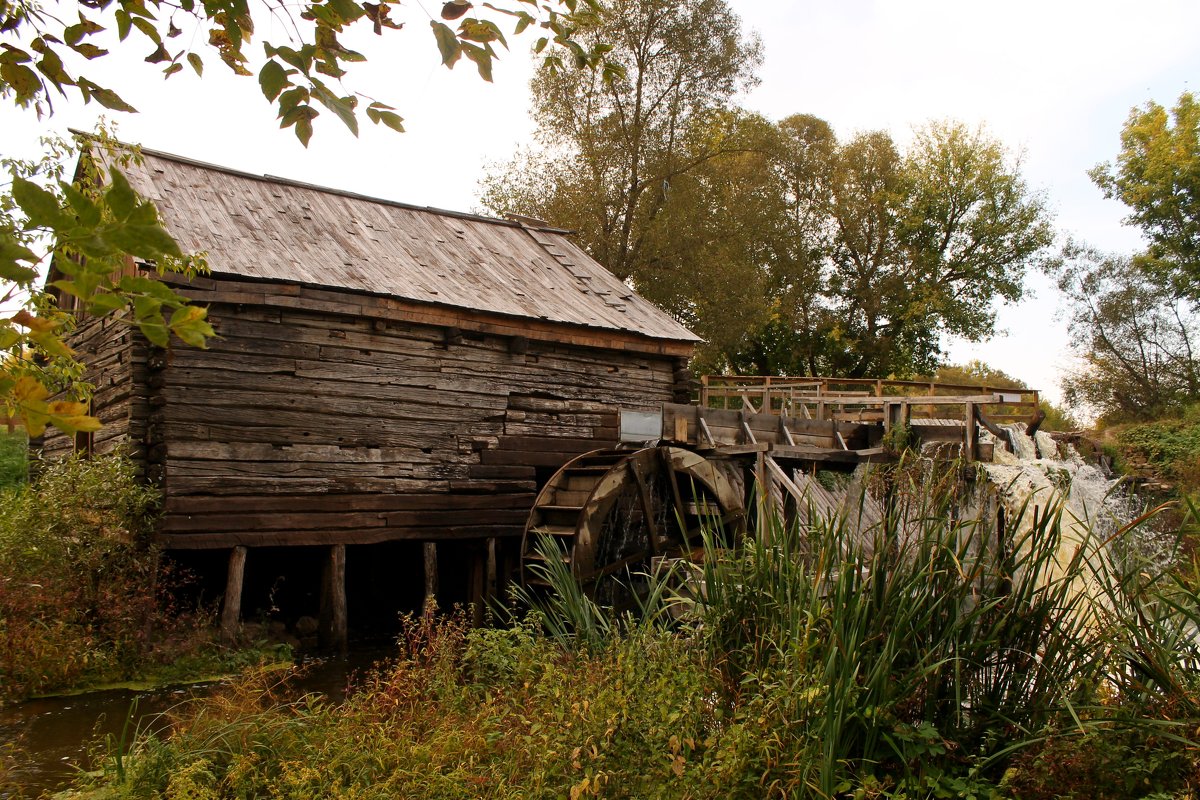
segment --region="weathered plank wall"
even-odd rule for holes
[[[228,287],[214,279],[211,290],[190,291],[198,302],[211,302],[210,313],[219,335],[206,351],[180,347],[172,351],[169,364],[147,381],[160,397],[150,417],[149,451],[161,457],[167,498],[161,541],[171,548],[367,543],[397,539],[477,538],[519,535],[534,494],[538,468],[553,469],[580,452],[616,444],[618,406],[651,409],[676,397],[678,356],[592,348],[454,327],[435,326],[388,318],[381,298],[377,314],[341,315],[337,296],[306,308],[289,294],[286,307],[227,303]],[[371,298],[354,296],[351,300],[370,311]]]
[[[140,465],[144,464],[147,417],[149,411],[146,378],[148,346],[144,338],[125,319],[106,317],[102,318],[84,318],[69,339],[70,344],[86,367],[84,380],[94,386],[90,412],[103,422],[103,428],[91,435],[90,449],[83,440],[50,428],[41,441],[32,443],[35,448],[40,448],[46,458],[58,458],[70,454],[78,447],[99,454],[111,452],[120,445]]]

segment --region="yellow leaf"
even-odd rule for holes
[[[66,433],[91,432],[99,430],[103,425],[97,418],[83,414],[62,416],[52,415],[48,421],[53,425]]]
[[[87,404],[83,403],[68,401],[56,401],[49,404],[48,411],[51,415],[60,416],[73,416],[86,415],[87,411]]]
[[[42,403],[49,395],[49,390],[35,378],[30,376],[23,376],[17,379],[12,390],[12,395],[16,402],[23,405],[33,403]]]
[[[42,435],[45,431],[46,425],[49,420],[48,415],[35,408],[24,407],[20,409],[19,417],[23,420],[27,435],[31,438],[36,438]]]
[[[11,322],[27,328],[31,331],[39,333],[47,333],[56,329],[59,325],[58,321],[36,317],[23,308],[10,318]]]
[[[32,332],[28,337],[39,346],[49,355],[54,357],[71,358],[74,354],[73,352],[59,336],[50,332]]]

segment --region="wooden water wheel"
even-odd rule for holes
[[[537,543],[548,538],[557,545],[558,556],[590,594],[602,600],[612,600],[600,586],[614,583],[599,580],[605,576],[647,569],[653,556],[696,558],[702,553],[702,526],[719,524],[728,545],[737,534],[744,516],[741,490],[720,465],[686,449],[666,446],[635,450],[597,450],[579,456],[561,468],[539,493],[526,525],[522,547],[522,580],[529,586],[545,585],[544,571],[536,567],[545,561]]]

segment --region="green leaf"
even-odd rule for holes
[[[28,67],[11,61],[2,61],[0,65],[0,78],[16,95],[15,100],[20,105],[27,105],[41,88],[41,83],[34,71]]]
[[[360,18],[366,14],[365,9],[358,3],[353,0],[327,0],[327,6],[334,11],[343,22],[352,22]]]
[[[82,42],[74,45],[69,45],[71,49],[83,56],[87,59],[91,60],[108,54],[108,50],[86,42]]]
[[[148,38],[155,44],[161,44],[161,35],[153,23],[149,20],[139,16],[135,16],[131,18],[132,25],[137,28]]]
[[[113,91],[97,85],[85,79],[80,78],[77,84],[87,100],[94,98],[102,105],[108,109],[132,113],[137,113],[137,109],[128,104]]]
[[[25,338],[23,334],[7,323],[0,321],[0,350],[7,350],[20,342]]]
[[[354,111],[356,103],[354,97],[338,97],[332,93],[321,84],[316,84],[313,93],[317,100],[336,115],[354,135],[358,137],[358,122]]]
[[[393,112],[368,108],[366,113],[369,119],[376,124],[382,124],[400,133],[404,133],[403,118]]]
[[[473,62],[476,64],[478,72],[481,78],[488,82],[492,82],[492,65],[493,55],[489,47],[481,47],[474,45],[463,43],[462,48],[463,53]]]
[[[21,285],[26,285],[31,283],[38,278],[38,274],[36,270],[0,256],[0,280]]]
[[[494,41],[498,41],[507,48],[507,44],[498,26],[491,21],[472,18],[467,18],[461,23],[459,29],[460,38],[481,43],[488,43]]]
[[[138,320],[138,326],[141,331],[151,343],[160,347],[167,347],[169,343],[169,336],[167,328],[161,314],[156,314],[158,315]]]
[[[73,352],[57,333],[46,331],[31,331],[28,335],[28,339],[34,343],[50,356],[57,358],[69,358],[73,357]]]
[[[198,76],[203,76],[203,62],[201,56],[193,52],[189,52],[186,59]]]
[[[163,255],[182,257],[182,253],[177,243],[164,229],[157,225],[147,225],[127,224],[111,227],[105,234],[106,239],[124,251],[137,257],[153,259]]]
[[[42,48],[43,56],[36,64],[38,71],[55,85],[59,92],[63,94],[63,85],[72,83],[71,79],[64,69],[63,63],[57,53],[48,47]]]
[[[50,424],[68,434],[93,432],[99,430],[103,424],[96,418],[85,414],[66,415],[51,413],[48,420]]]
[[[110,168],[110,185],[104,196],[105,202],[115,218],[122,221],[127,220],[138,205],[140,199],[129,183],[125,175],[115,168]]]
[[[127,37],[131,29],[132,19],[128,13],[123,10],[118,9],[113,13],[117,23],[119,41],[124,41]]]
[[[284,117],[287,113],[296,108],[300,103],[309,99],[309,93],[306,88],[297,86],[284,92],[280,95],[278,102],[279,112],[279,118]]]
[[[26,246],[14,240],[5,238],[0,238],[0,259],[16,262],[19,261],[26,261],[30,263],[35,263],[39,260],[36,254]]]
[[[443,60],[443,64],[450,68],[457,62],[462,54],[462,48],[457,36],[448,26],[435,20],[431,20],[430,24],[433,30]]]
[[[291,83],[288,76],[295,71],[285,69],[278,61],[268,60],[263,66],[259,74],[259,81],[263,94],[268,100],[273,102],[287,86]]]
[[[159,321],[163,321],[161,314],[162,302],[160,299],[144,295],[137,295],[132,298],[136,319],[140,322],[148,319],[152,319],[157,316]]]
[[[140,201],[133,211],[129,216],[127,220],[130,224],[137,225],[158,225],[158,218],[157,211],[153,203],[146,201]]]
[[[178,309],[172,315],[169,326],[172,332],[185,343],[198,348],[207,348],[207,339],[215,335],[215,331],[206,320],[207,309],[197,306],[188,305]]]
[[[312,127],[311,120],[320,114],[317,110],[308,105],[303,105],[291,109],[282,116],[280,127],[285,128],[289,126],[295,126],[295,132],[297,137],[306,148],[312,134]]]
[[[89,302],[89,312],[94,315],[101,316],[123,309],[128,305],[128,301],[120,295],[109,292],[102,292],[94,295]]]
[[[14,176],[12,184],[12,195],[14,200],[24,213],[29,221],[29,227],[48,228],[58,231],[64,231],[73,227],[75,219],[61,210],[58,198],[52,193],[33,183],[20,177]]]
[[[73,185],[64,181],[60,181],[59,185],[71,208],[77,216],[81,225],[91,228],[99,224],[101,220],[101,210],[94,202]]]
[[[79,297],[82,293],[74,281],[68,280],[58,280],[50,283],[49,285],[69,295]]]

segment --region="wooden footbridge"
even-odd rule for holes
[[[522,549],[522,578],[527,585],[543,582],[547,556],[561,559],[585,586],[599,587],[600,578],[659,558],[696,558],[703,526],[719,520],[733,538],[745,531],[749,509],[771,502],[801,507],[815,503],[832,510],[831,499],[812,475],[821,470],[852,471],[858,464],[893,461],[904,448],[917,447],[935,459],[990,462],[997,443],[981,441],[980,430],[987,429],[1002,443],[1007,433],[998,424],[1022,419],[1035,428],[1039,422],[1037,390],[901,380],[705,376],[697,404],[663,404],[659,412],[621,411],[620,448],[592,451],[572,460],[556,473],[538,495],[527,522]]]

